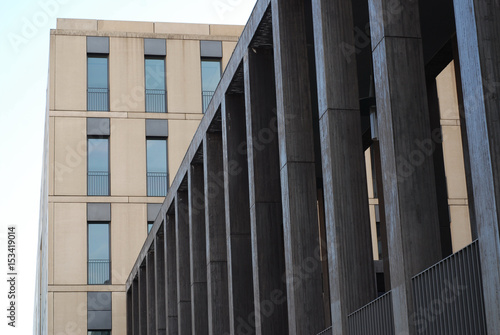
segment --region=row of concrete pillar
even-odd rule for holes
[[[376,297],[360,119],[356,62],[346,56],[340,45],[355,45],[353,33],[353,10],[351,0],[312,0],[316,70],[311,72],[307,46],[307,0],[259,0],[249,23],[255,30],[266,13],[272,13],[272,45],[256,44],[251,27],[245,30],[233,57],[211,104],[190,149],[192,159],[184,161],[160,215],[127,284],[128,334],[317,334],[331,323],[333,334],[347,334],[347,316]],[[414,314],[411,277],[442,259],[432,155],[423,158],[411,174],[403,174],[403,159],[431,140],[418,1],[369,0],[372,54],[376,95],[395,334],[415,334],[410,315]],[[471,157],[475,209],[480,243],[487,325],[491,335],[500,327],[499,271],[500,265],[499,215],[500,197],[499,95],[500,69],[498,58],[500,51],[499,7],[493,1],[475,0],[456,1],[455,10],[469,144]],[[324,282],[318,222],[317,162],[321,161],[328,259],[328,283]],[[321,159],[315,158],[313,102],[311,96],[312,75],[317,84]],[[329,292],[330,312],[325,314],[324,293]]]

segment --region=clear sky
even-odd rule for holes
[[[0,4],[0,204],[0,327],[0,334],[32,334],[33,307],[36,264],[36,254],[43,140],[49,51],[49,32],[56,27],[56,18],[77,18],[144,21],[234,24],[245,24],[257,0],[26,0],[8,1],[2,0]],[[17,225],[17,250],[18,273],[16,329],[7,326],[7,240],[7,225]]]

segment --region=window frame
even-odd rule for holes
[[[110,77],[109,73],[110,65],[110,59],[108,53],[87,53],[86,72],[86,88],[87,92],[86,109],[88,111],[110,111]],[[90,110],[89,107],[89,58],[103,58],[107,60],[106,65],[106,72],[107,88],[94,88],[97,89],[106,89],[107,108],[103,110],[98,109],[94,109]]]
[[[111,240],[111,222],[109,221],[87,221],[87,285],[112,285],[112,273],[111,271],[112,267]],[[89,244],[90,238],[89,229],[90,231],[90,225],[94,225],[95,224],[106,224],[108,227],[108,240],[107,244],[108,246],[109,263],[108,261],[109,271],[109,280],[108,278],[109,283],[104,283],[100,284],[90,283],[89,280],[89,275],[88,270],[89,264],[90,248]]]
[[[145,55],[144,58],[144,79],[145,105],[144,105],[146,114],[147,113],[168,113],[167,88],[166,64],[166,58],[165,56],[157,55]],[[163,72],[164,81],[163,85],[164,97],[164,111],[156,112],[158,111],[148,111],[147,104],[147,91],[148,89],[147,84],[148,80],[147,75],[147,68],[146,64],[147,60],[162,60],[163,62],[163,66],[164,74]]]
[[[110,169],[111,171],[110,149],[110,136],[108,135],[87,135],[87,196],[110,196],[111,192],[111,176]],[[107,161],[108,159],[107,165],[108,169],[107,174],[107,189],[108,191],[106,195],[102,194],[89,194],[89,174],[90,170],[89,169],[90,154],[89,145],[89,141],[92,139],[106,139],[107,141],[108,146],[107,153]]]
[[[166,181],[166,190],[165,195],[159,195],[159,197],[164,197],[168,193],[169,187],[169,164],[168,155],[169,151],[168,144],[168,136],[146,136],[146,142],[145,140],[146,150],[146,193],[148,197],[158,197],[158,195],[150,195],[148,178],[149,178],[148,174],[150,173],[149,169],[148,158],[148,141],[151,140],[161,140],[165,141],[165,150],[166,148],[165,156],[166,172],[165,170],[166,176],[165,175]]]

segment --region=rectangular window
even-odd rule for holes
[[[149,233],[154,223],[154,221],[148,221],[147,224],[147,232]]]
[[[111,284],[110,277],[110,241],[109,222],[88,222],[88,284],[102,285],[105,284]]]
[[[108,55],[93,54],[89,54],[87,58],[87,111],[109,111],[109,91],[108,68]]]
[[[166,113],[166,102],[165,79],[165,59],[162,57],[158,57],[146,56],[145,61],[145,90],[146,112],[159,113]]]
[[[218,58],[205,58],[201,60],[202,93],[203,112],[204,114],[210,102],[218,84],[221,78],[221,60]]]
[[[148,196],[166,196],[168,188],[168,179],[167,156],[167,139],[163,138],[147,138],[147,190]]]
[[[109,330],[88,330],[88,335],[111,335],[111,331]]]
[[[87,145],[88,159],[88,177],[87,181],[88,187],[88,195],[93,196],[109,196],[109,138],[97,137],[89,137]]]

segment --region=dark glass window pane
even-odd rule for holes
[[[110,284],[110,248],[109,223],[88,223],[88,284]]]
[[[201,64],[202,86],[202,91],[207,91],[214,92],[220,80],[221,76],[221,65],[220,60],[202,60]]]
[[[147,223],[148,227],[147,226],[148,231],[147,229],[148,233],[149,233],[154,223],[154,221],[148,221],[148,225]]]
[[[108,88],[108,61],[107,57],[97,57],[89,56],[87,65],[88,75],[87,84],[88,82],[88,88]]]
[[[165,90],[165,63],[164,59],[154,59],[147,58],[145,61],[145,77],[146,89],[156,89]]]
[[[88,335],[111,335],[111,331],[107,330],[89,330],[88,333]]]

